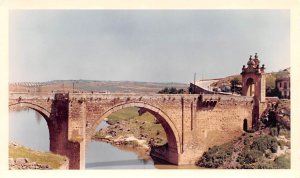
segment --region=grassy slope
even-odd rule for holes
[[[115,124],[115,123],[125,119],[126,120],[131,118],[136,117],[139,115],[138,112],[139,109],[135,107],[128,107],[130,108],[125,108],[113,113],[112,114],[108,116],[108,123],[111,124]]]
[[[58,155],[48,152],[41,152],[35,151],[25,147],[20,146],[16,147],[10,146],[9,149],[9,157],[12,158],[28,158],[31,162],[35,162],[39,164],[46,164],[50,166],[54,169],[57,169],[65,162],[66,158],[66,157]]]

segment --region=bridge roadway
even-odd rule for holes
[[[149,94],[127,93],[111,93],[107,94],[101,93],[9,93],[9,108],[20,107],[25,107],[33,109],[40,113],[45,119],[48,125],[50,136],[50,151],[58,154],[65,155],[69,158],[69,169],[84,169],[85,163],[85,149],[91,138],[96,132],[96,128],[102,120],[112,113],[120,109],[128,107],[137,107],[144,112],[148,111],[155,116],[165,129],[168,140],[168,144],[164,146],[151,149],[151,155],[177,165],[194,164],[209,147],[227,142],[242,133],[245,124],[251,127],[259,115],[255,109],[254,102],[252,97],[240,96],[207,94],[203,95],[193,94]]]

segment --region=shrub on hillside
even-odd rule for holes
[[[197,164],[198,165],[203,167],[216,168],[223,164],[223,163],[231,158],[233,151],[233,143],[231,142],[228,143],[220,146],[215,146],[211,148],[206,152],[203,155],[200,160]]]
[[[256,150],[250,150],[252,149],[245,151],[240,154],[237,159],[237,160],[241,165],[245,165],[257,162],[263,155],[263,152]]]
[[[271,128],[270,131],[270,135],[274,137],[274,136],[278,136],[278,129],[276,128]]]
[[[290,155],[282,155],[278,157],[274,160],[275,163],[277,168],[282,169],[290,169]]]
[[[267,149],[271,149],[272,152],[275,153],[277,152],[278,146],[278,142],[276,138],[269,135],[265,135],[261,136],[254,140],[251,146],[251,149],[260,151],[264,153]]]

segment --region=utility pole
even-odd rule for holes
[[[196,86],[195,87],[196,75],[196,71],[194,74],[194,85],[193,94],[195,94],[195,90]]]
[[[73,83],[73,94],[74,92],[74,81]]]

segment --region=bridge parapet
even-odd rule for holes
[[[198,96],[202,96],[203,100],[210,100],[227,101],[232,101],[245,102],[249,102],[253,101],[253,97],[245,96],[231,95],[227,95],[211,94],[203,94]]]
[[[23,99],[49,99],[47,98],[51,99],[54,99],[55,94],[53,93],[29,93],[25,92],[27,93],[21,92],[10,92],[9,95],[9,100],[19,99],[21,97]]]

